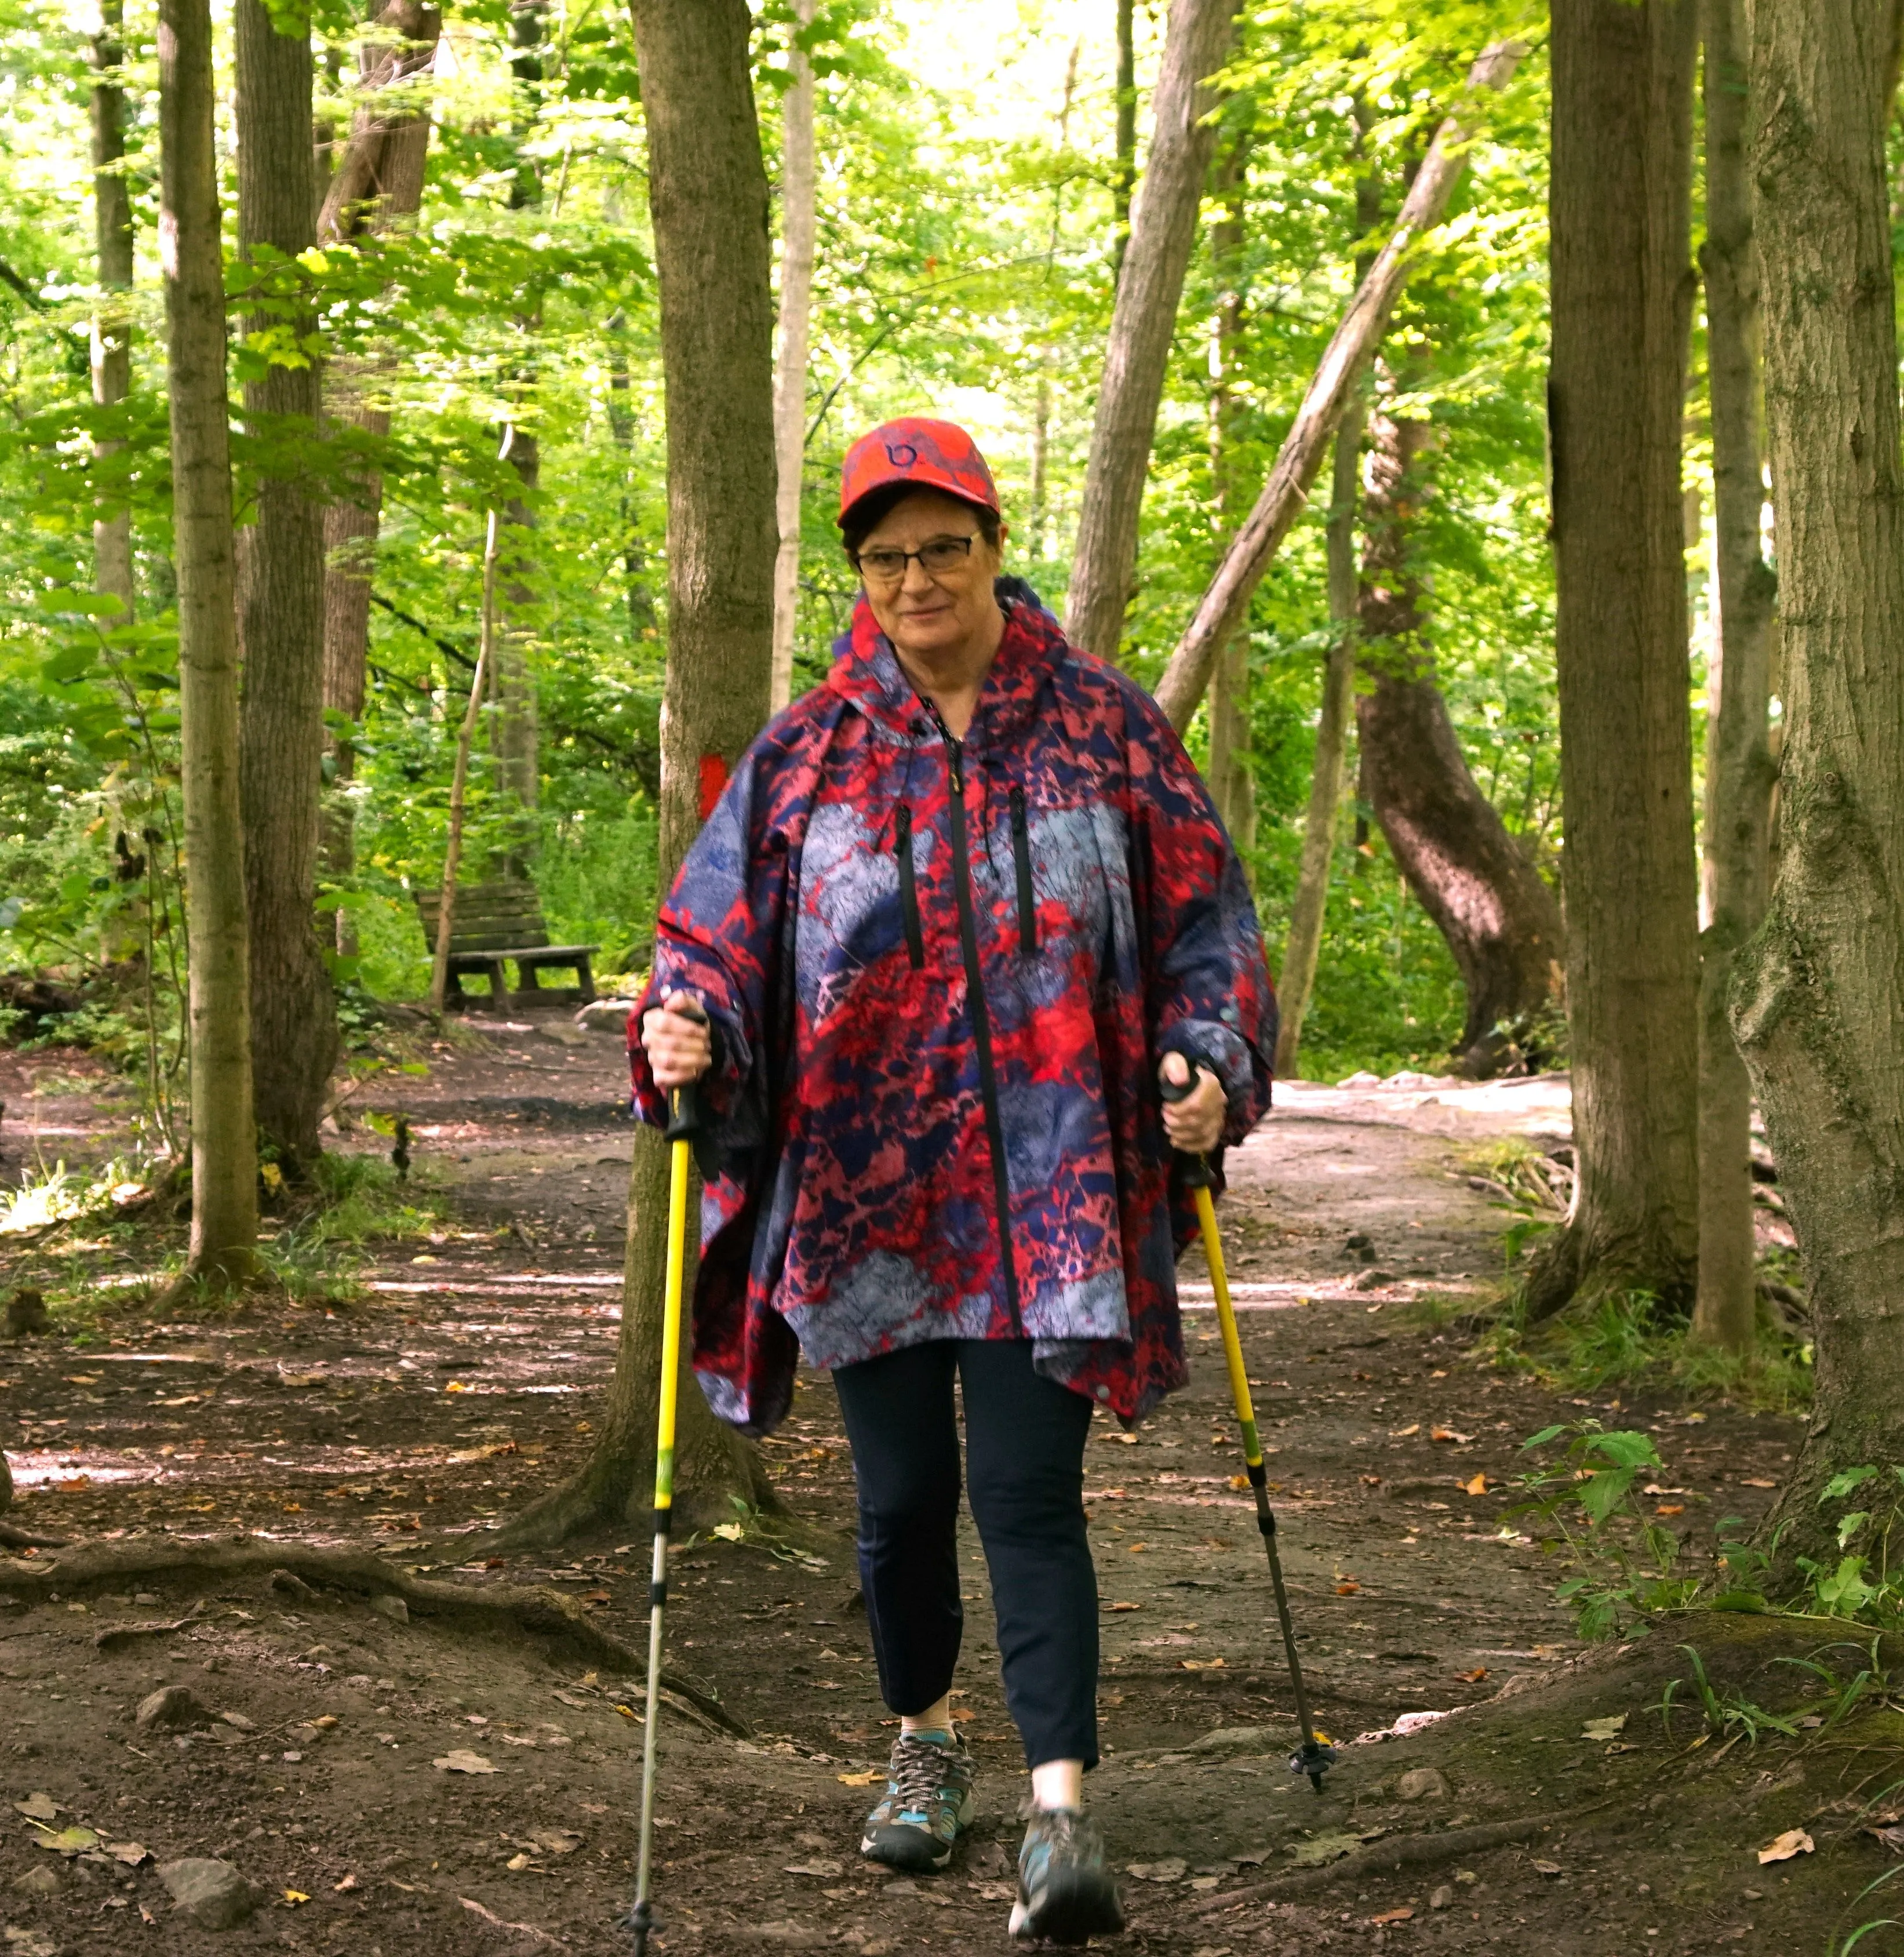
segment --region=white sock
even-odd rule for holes
[[[1031,1769],[1034,1806],[1046,1811],[1063,1809],[1075,1810],[1081,1808],[1082,1761],[1077,1759],[1061,1759],[1043,1763]]]
[[[917,1715],[901,1716],[901,1733],[908,1735],[924,1733],[952,1736],[953,1731],[949,1694]]]

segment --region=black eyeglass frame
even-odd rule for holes
[[[935,573],[925,561],[926,552],[955,544],[962,546],[959,555],[938,567],[942,571],[952,571],[958,562],[969,561],[972,547],[983,533],[976,532],[961,536],[948,536],[932,539],[916,551],[883,550],[870,553],[854,551],[847,553],[852,567],[864,576],[876,576],[882,583],[897,584],[904,583],[908,563],[917,560],[930,577]],[[869,571],[865,560],[868,555],[886,556],[899,560],[896,573],[889,571]]]

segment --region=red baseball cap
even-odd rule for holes
[[[900,482],[937,489],[997,514],[1000,507],[991,473],[969,433],[955,424],[931,418],[908,416],[883,423],[854,443],[842,465],[840,522],[843,526],[854,506],[873,492]]]

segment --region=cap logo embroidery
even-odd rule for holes
[[[911,444],[886,444],[886,451],[890,462],[895,467],[909,468],[918,461],[918,451]]]

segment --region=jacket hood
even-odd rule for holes
[[[1040,695],[1070,650],[1056,620],[1025,580],[1007,576],[995,580],[994,593],[1006,618],[1005,631],[974,713],[974,730],[996,741],[1008,736],[1035,715]],[[851,627],[834,643],[835,659],[826,683],[876,725],[899,738],[911,739],[930,731],[923,704],[862,592],[857,602]]]

